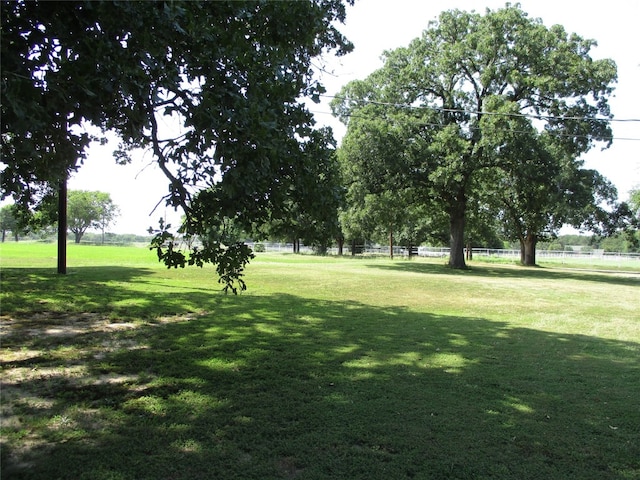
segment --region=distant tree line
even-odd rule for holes
[[[226,218],[219,231],[211,230],[211,235],[228,243],[249,240],[280,242],[293,244],[293,253],[298,251],[301,244],[312,247],[318,254],[323,254],[331,247],[337,247],[344,253],[358,253],[358,248],[365,244],[389,244],[388,232],[384,228],[385,222],[374,216],[365,220],[370,213],[364,208],[360,213],[360,225],[369,225],[353,235],[350,229],[354,220],[343,214],[320,226],[301,222],[307,228],[288,228],[280,222],[265,225],[258,235],[245,231],[241,225]],[[151,243],[153,235],[118,234],[110,233],[106,230],[120,212],[119,207],[113,203],[108,193],[71,190],[69,194],[69,241],[101,244],[108,243],[124,244],[135,243]],[[619,224],[620,228],[608,235],[588,234],[577,234],[552,236],[539,242],[538,248],[546,250],[567,250],[574,246],[581,246],[587,249],[602,249],[608,252],[640,253],[640,188],[631,191],[629,202],[624,204],[627,213]],[[23,239],[46,241],[54,241],[56,234],[55,213],[42,211],[24,221],[16,205],[5,205],[0,210],[0,227],[3,243],[8,237],[16,241]],[[439,227],[428,222],[429,215],[411,209],[413,216],[409,215],[400,222],[401,212],[396,213],[396,229],[394,237],[396,245],[408,248],[421,245],[438,247],[447,246],[447,231],[444,221]],[[473,242],[467,248],[516,249],[521,246],[502,234],[502,228],[499,222],[483,222],[484,228],[476,228]],[[373,212],[385,209],[383,205],[367,205]],[[370,196],[369,201],[380,200]],[[90,229],[96,230],[100,233],[92,233]],[[343,210],[348,205],[343,201]]]

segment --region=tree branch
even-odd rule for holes
[[[172,203],[176,203],[181,206],[187,215],[189,211],[189,201],[191,197],[181,181],[173,175],[167,166],[167,159],[164,153],[162,145],[162,141],[158,139],[158,124],[156,119],[154,106],[149,102],[146,107],[151,127],[151,131],[150,135],[153,153],[157,158],[158,164],[161,170],[170,181],[171,185],[171,189],[170,196]]]

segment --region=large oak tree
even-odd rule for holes
[[[412,158],[411,168],[404,171],[407,180],[421,186],[426,195],[439,203],[439,207],[449,218],[451,252],[448,265],[455,268],[465,268],[464,253],[465,223],[469,200],[474,188],[482,188],[483,182],[476,181],[485,169],[500,168],[512,175],[519,175],[521,162],[533,160],[520,157],[511,142],[517,137],[551,144],[563,154],[552,162],[576,159],[598,142],[607,147],[611,137],[608,99],[616,76],[616,66],[612,60],[593,60],[589,53],[595,42],[567,32],[560,26],[545,27],[540,20],[530,18],[516,5],[483,14],[454,11],[445,12],[407,47],[384,53],[384,66],[366,79],[347,84],[333,105],[335,112],[351,126],[380,113],[371,111],[373,105],[379,110],[384,107],[384,119],[397,122],[398,115],[412,120],[411,134],[405,138],[405,149]],[[579,168],[579,161],[572,168]]]

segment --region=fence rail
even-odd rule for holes
[[[640,261],[640,253],[605,252],[604,250],[596,249],[589,251],[567,251],[543,250],[537,249],[535,258],[540,259],[580,260],[607,261],[633,260]],[[520,250],[486,249],[477,249],[473,248],[473,256],[497,257],[512,258],[516,259],[520,258]]]
[[[603,250],[577,251],[562,251],[537,249],[535,254],[538,260],[546,260],[569,261],[574,260],[600,262],[640,261],[640,253],[607,252]],[[473,257],[482,257],[512,259],[516,260],[520,258],[520,250],[514,249],[498,249],[472,248]],[[293,252],[293,243],[275,243],[261,242],[248,244],[256,251],[274,252],[281,253]],[[357,255],[380,256],[389,256],[389,246],[356,245]],[[422,247],[417,247],[417,257],[426,257],[443,258],[448,256],[450,249],[446,247]],[[394,246],[393,251],[394,256],[409,256],[408,248],[401,246]],[[299,253],[313,253],[313,248],[301,244]],[[338,255],[338,248],[330,248],[327,253],[331,255]],[[345,246],[343,253],[350,256],[352,246]]]
[[[566,251],[536,249],[536,259],[541,260],[564,262],[574,261],[600,264],[631,261],[640,262],[640,253],[607,252],[601,249],[595,249],[586,251],[564,250]],[[480,257],[518,260],[520,256],[520,249],[500,249],[472,248],[472,254],[474,258]],[[290,253],[294,252],[293,243],[249,242],[248,244],[255,252]],[[421,247],[412,247],[412,254],[420,257],[443,258],[448,257],[450,249],[446,247]],[[389,256],[389,247],[378,245],[355,245],[356,255],[377,256]],[[402,246],[393,246],[394,257],[409,257],[409,248]],[[128,245],[149,246],[145,243],[105,241],[104,245]],[[305,254],[314,253],[314,248],[300,244],[300,253]],[[352,245],[344,245],[343,255],[351,255]],[[338,255],[338,248],[328,248],[327,255]],[[82,241],[81,244],[99,244],[96,242],[88,242]]]

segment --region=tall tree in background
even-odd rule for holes
[[[487,128],[494,132],[493,140],[500,144],[498,168],[489,171],[485,168],[482,174],[492,176],[483,181],[484,187],[475,191],[483,191],[486,198],[495,205],[496,217],[502,220],[503,232],[508,239],[518,241],[521,249],[521,264],[529,266],[536,265],[536,247],[538,242],[553,239],[564,224],[601,233],[608,223],[607,219],[614,210],[617,192],[610,182],[596,171],[583,168],[583,161],[575,157],[573,149],[567,148],[563,138],[546,130],[539,131],[523,116],[511,115],[496,105],[494,112],[504,111],[504,115],[493,115],[483,118]]]
[[[568,157],[576,159],[599,141],[608,146],[611,136],[608,100],[616,74],[616,66],[612,60],[594,60],[588,55],[595,42],[566,32],[561,26],[545,27],[540,20],[531,19],[516,5],[493,11],[488,10],[484,15],[459,11],[444,12],[422,35],[408,46],[384,53],[385,66],[363,81],[353,82],[345,87],[333,105],[334,112],[350,126],[356,117],[366,116],[371,105],[386,106],[385,118],[390,119],[402,110],[413,112],[407,118],[414,117],[414,134],[406,139],[415,161],[407,174],[415,183],[421,182],[425,190],[449,217],[451,251],[448,265],[454,268],[465,268],[463,251],[466,214],[469,200],[477,173],[490,168],[503,168],[512,173],[517,172],[520,158],[505,155],[504,127],[491,119],[495,117],[516,119],[526,129],[510,132],[527,137],[541,132],[564,153],[558,162]]]
[[[18,224],[18,220],[16,217],[16,209],[15,205],[4,205],[0,210],[0,222],[1,238],[1,242],[5,243],[6,235],[7,231],[10,231],[15,241],[18,241],[21,230]]]
[[[117,159],[126,162],[132,149],[149,149],[168,180],[167,204],[185,211],[185,221],[180,230],[185,237],[195,237],[223,218],[234,218],[248,226],[266,221],[271,216],[287,213],[278,208],[289,195],[296,176],[306,175],[305,165],[315,160],[304,153],[313,138],[313,117],[299,98],[305,96],[317,99],[323,89],[313,77],[311,58],[332,49],[343,55],[352,47],[334,27],[334,21],[344,21],[346,11],[341,0],[308,0],[296,2],[190,1],[160,2],[48,2],[30,1],[2,2],[2,158],[7,164],[2,177],[2,196],[10,194],[26,209],[81,164],[91,139],[83,127],[86,122],[117,133],[122,142]],[[175,246],[173,233],[161,229],[154,244],[160,258],[170,266],[211,262],[218,265],[218,273],[233,282],[233,276],[249,259],[250,251],[213,242],[206,248],[182,252]]]
[[[614,218],[609,224],[609,232],[604,232],[612,234],[617,233],[617,236],[622,237],[625,246],[625,250],[636,251],[640,251],[640,186],[629,191],[629,198],[628,202],[623,202],[618,205],[614,213]]]
[[[97,192],[99,195],[99,218],[96,222],[96,226],[101,232],[101,240],[104,245],[105,239],[105,233],[108,227],[113,223],[120,213],[120,209],[118,205],[114,204],[108,193],[101,192]]]
[[[628,203],[631,218],[630,225],[627,229],[627,233],[626,234],[636,251],[640,251],[640,187],[636,187],[629,192],[630,197]]]
[[[72,190],[68,193],[67,209],[68,207],[68,228],[74,235],[75,243],[79,243],[87,230],[93,228],[102,230],[104,235],[104,230],[115,218],[119,209],[112,201],[108,193],[96,191]]]

